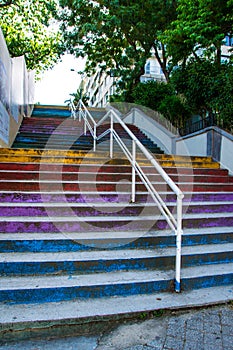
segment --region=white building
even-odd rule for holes
[[[89,98],[89,103],[88,103],[90,107],[105,107],[106,105],[109,101],[110,96],[114,94],[116,89],[115,85],[114,84],[114,80],[115,78],[102,71],[99,69],[97,69],[96,73],[90,77],[86,77],[83,82],[84,93],[86,93]]]
[[[117,78],[109,75],[99,69],[97,69],[96,73],[90,77],[86,77],[83,82],[84,87],[84,93],[86,93],[89,98],[89,107],[105,107],[109,101],[110,97],[116,92],[116,88],[115,83]],[[145,82],[149,80],[166,81],[165,77],[157,60],[155,57],[151,57],[147,62],[145,66],[145,73],[141,77],[141,82]]]
[[[107,74],[99,69],[97,69],[96,73],[90,77],[85,78],[83,82],[84,87],[84,91],[89,97],[89,107],[105,107],[108,102],[110,98],[116,91],[115,81],[118,79]],[[141,76],[140,81],[145,82],[151,80],[166,82],[166,80],[158,61],[153,55],[152,57],[148,59],[145,65],[145,73]],[[228,35],[225,39],[225,45],[222,46],[222,60],[225,61],[229,60],[229,58],[233,44],[233,39]]]
[[[159,64],[157,59],[154,57],[152,57],[148,59],[145,65],[145,73],[140,77],[141,82],[145,82],[151,80],[161,81],[166,82],[166,80],[162,70]]]

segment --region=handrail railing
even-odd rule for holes
[[[110,157],[113,158],[113,144],[114,138],[131,164],[132,166],[132,202],[135,202],[136,192],[136,173],[139,177],[162,213],[171,229],[176,233],[176,260],[175,283],[175,291],[180,293],[181,261],[181,256],[182,226],[182,200],[184,196],[182,192],[179,188],[167,174],[153,156],[142,144],[117,114],[116,112],[110,109],[100,121],[96,122],[80,99],[78,107],[78,114],[80,119],[83,118],[84,122],[84,134],[88,129],[93,138],[94,146],[94,151],[96,151],[96,147],[97,141],[110,134]],[[137,148],[142,152],[145,157],[152,165],[175,194],[177,198],[177,204],[176,219],[169,209],[144,172],[136,158]],[[132,141],[132,150],[131,152],[114,128],[114,122],[120,124]],[[103,124],[108,119],[110,119],[110,127],[101,134],[102,135],[97,136],[97,127]]]

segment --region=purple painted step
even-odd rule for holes
[[[19,206],[15,205],[14,207],[10,206],[1,206],[0,217],[9,217],[13,216],[17,217],[33,217],[52,216],[61,217],[73,215],[77,215],[77,217],[99,216],[136,216],[140,215],[142,211],[148,215],[159,215],[160,212],[156,205],[147,206],[143,206],[135,204],[133,205],[129,203],[126,204],[120,203],[119,207],[115,206],[108,205],[107,210],[103,205],[103,204],[98,207],[97,204],[87,203],[87,205],[80,206],[76,206],[75,203],[71,203],[68,205],[58,206],[54,203],[53,207],[43,205],[41,206]],[[186,207],[184,205],[183,211],[186,213],[196,214],[203,213],[232,213],[233,217],[233,203],[225,204],[192,205],[192,204]],[[171,211],[175,208],[174,207],[168,206]]]
[[[70,203],[74,202],[84,203],[107,202],[112,203],[116,202],[129,203],[131,200],[130,193],[111,194],[107,193],[101,193],[97,194],[91,193],[64,193],[56,194],[47,192],[42,195],[40,192],[31,193],[23,192],[16,192],[14,193],[0,193],[0,202],[5,203],[22,203],[20,202],[29,203],[58,203],[66,202]],[[222,201],[233,201],[233,192],[229,193],[196,193],[191,195],[187,194],[184,198],[184,203],[187,201],[189,204],[191,196],[192,202],[211,201],[209,202]],[[140,193],[136,195],[137,201],[142,203],[147,201],[152,202],[151,198],[146,194],[140,194]],[[172,194],[167,193],[161,196],[168,202],[172,202],[176,201],[176,197]]]
[[[79,218],[75,215],[72,222],[65,217],[59,221],[55,221],[50,218],[50,220],[46,221],[41,218],[40,221],[37,219],[26,221],[25,218],[19,219],[4,221],[1,222],[1,231],[5,233],[53,233],[51,232],[57,233],[61,232],[64,233],[99,232],[99,230],[116,231],[123,230],[126,232],[145,230],[151,229],[152,230],[162,230],[168,228],[167,222],[162,219],[157,218],[149,219],[141,218],[135,219],[128,217],[127,218],[114,221],[112,217],[107,217],[100,221],[100,216],[92,219],[90,218]],[[203,217],[197,218],[192,217],[189,219],[183,219],[183,227],[186,228],[229,227],[233,226],[233,216],[227,217],[224,216],[220,217],[211,217],[207,218]]]

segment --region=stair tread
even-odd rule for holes
[[[160,215],[146,215],[134,216],[136,215],[114,216],[98,215],[98,217],[94,216],[81,216],[79,217],[75,214],[72,215],[72,210],[70,216],[45,216],[0,216],[0,222],[6,221],[11,222],[16,220],[20,222],[49,222],[53,220],[56,220],[60,222],[68,222],[66,221],[75,222],[96,222],[98,219],[100,222],[105,221],[134,221],[153,220],[151,221],[160,220],[165,220],[165,218]],[[207,218],[233,217],[233,212],[223,212],[219,213],[194,213],[196,214],[189,213],[185,213],[183,216],[184,219]]]
[[[174,272],[173,270],[163,271],[156,270],[150,271],[116,271],[109,273],[91,273],[91,279],[89,274],[73,275],[64,275],[58,276],[54,274],[52,279],[50,275],[40,276],[36,276],[0,277],[0,291],[5,290],[23,290],[27,288],[46,288],[61,287],[84,286],[108,285],[109,283],[113,284],[126,283],[133,283],[160,280],[164,280],[173,278]]]
[[[174,270],[159,271],[161,270],[140,271],[116,271],[109,273],[95,273],[91,274],[91,279],[89,274],[75,275],[76,274],[59,276],[55,275],[51,279],[51,275],[39,276],[0,277],[0,291],[34,289],[43,289],[67,287],[77,287],[105,285],[111,284],[112,285],[132,283],[145,283],[150,281],[169,280],[173,280],[174,276]],[[220,263],[222,264],[202,265],[183,268],[181,272],[183,279],[189,279],[201,276],[215,276],[220,274],[223,275],[233,274],[233,263]]]
[[[88,320],[96,321],[99,317],[100,321],[104,317],[109,317],[115,315],[122,315],[130,313],[139,313],[147,311],[166,309],[182,309],[182,308],[203,306],[220,303],[232,300],[233,286],[221,287],[222,286],[190,291],[184,291],[180,294],[167,292],[161,293],[154,293],[147,295],[120,296],[108,297],[98,299],[82,300],[75,300],[59,302],[54,302],[38,304],[17,304],[12,305],[0,303],[0,318],[2,329],[14,329],[14,326],[17,330],[22,329],[28,324],[36,324],[45,322],[46,326],[62,323],[65,319],[67,323],[70,321],[83,322]]]
[[[176,251],[175,247],[166,247],[168,248],[142,249],[135,250],[137,249],[108,250],[89,251],[81,252],[47,252],[39,253],[41,252],[31,253],[19,253],[15,252],[11,253],[1,253],[0,260],[1,263],[21,262],[47,262],[70,261],[88,261],[92,260],[96,261],[103,260],[130,259],[139,258],[153,258],[165,256],[175,256]],[[206,254],[211,253],[229,252],[233,252],[233,243],[227,243],[223,244],[216,244],[196,245],[192,247],[182,247],[182,255]]]
[[[67,234],[61,233],[48,233],[50,232],[42,233],[0,233],[0,241],[11,240],[46,240],[76,240],[83,240],[81,241],[96,239],[101,239],[99,240],[108,239],[137,239],[143,237],[148,238],[155,237],[170,236],[174,234],[169,230],[152,231],[142,234],[142,231],[137,231],[127,232],[127,237],[124,230],[122,231],[118,230],[118,231],[101,232],[103,231],[95,232],[71,233]],[[233,227],[226,227],[217,227],[195,228],[184,228],[183,232],[183,236],[188,235],[198,235],[211,234],[226,233],[233,234]]]
[[[116,202],[107,202],[103,201],[97,202],[78,202],[74,201],[64,202],[18,202],[20,203],[14,202],[0,202],[0,207],[19,207],[52,208],[68,208],[72,207],[91,208],[123,208],[126,206],[130,208],[141,207],[153,207],[157,208],[157,207],[154,201],[149,202],[148,200],[144,203],[136,202],[134,203],[126,201]],[[229,201],[224,200],[222,201],[204,201],[202,202],[198,201],[194,201],[187,204],[188,208],[193,207],[199,207],[200,205],[205,206],[225,206],[233,204],[233,200],[229,199]],[[167,206],[176,206],[176,202],[171,202],[164,200]],[[186,208],[185,201],[183,207]]]

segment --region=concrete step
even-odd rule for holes
[[[172,247],[176,247],[175,236],[171,230],[148,230],[148,232],[139,231],[135,230],[131,232],[125,232],[124,227],[116,231],[102,232],[103,231],[89,232],[85,231],[83,232],[57,233],[52,232],[40,233],[5,233],[0,233],[0,249],[2,253],[13,252],[65,252],[80,252],[84,251],[108,249],[114,250],[121,249],[154,249]],[[233,243],[233,231],[231,227],[207,227],[201,228],[184,229],[182,240],[182,247],[189,246],[213,244],[220,244]]]
[[[174,269],[175,259],[176,253],[175,248],[158,248],[153,250],[147,249],[139,249],[141,250],[130,249],[114,250],[73,252],[72,251],[62,252],[33,253],[2,253],[0,259],[0,272],[1,276],[5,276],[52,275],[77,275],[123,271],[136,271],[163,270]],[[199,265],[227,263],[233,262],[233,242],[227,244],[201,245],[183,247],[182,252],[182,268]]]
[[[46,171],[50,173],[54,172],[59,173],[94,173],[98,174],[102,173],[109,174],[115,173],[124,174],[131,174],[132,170],[131,166],[127,165],[112,165],[107,162],[103,164],[81,164],[81,166],[78,164],[55,164],[43,163],[43,165],[36,163],[26,163],[2,162],[0,165],[0,172],[8,173],[15,170],[17,173],[36,172],[46,172]],[[194,176],[194,175],[202,177],[208,176],[213,177],[217,176],[224,177],[228,177],[230,183],[233,177],[228,175],[228,171],[226,169],[196,168],[186,168],[166,167],[165,170],[169,175],[183,176]],[[155,174],[155,168],[151,166],[142,166],[143,171],[148,175],[151,174]]]
[[[0,154],[10,155],[22,155],[41,156],[39,155],[47,156],[45,155],[51,156],[55,156],[53,157],[60,156],[67,157],[71,156],[72,157],[79,156],[79,154],[86,154],[86,152],[81,152],[77,153],[72,151],[66,150],[61,150],[63,149],[53,151],[49,150],[45,150],[25,149],[18,149],[0,148]],[[213,162],[211,157],[191,156],[167,155],[169,154],[158,154],[160,155],[155,155],[156,159],[159,160],[163,160],[184,161],[186,162],[191,161],[202,162],[202,161],[206,163],[212,163]],[[109,155],[101,151],[103,157],[107,157]],[[97,152],[97,155],[101,153]]]
[[[98,181],[94,182],[77,180],[69,181],[64,181],[60,175],[60,181],[48,180],[47,174],[44,179],[41,174],[40,179],[36,180],[1,180],[0,185],[0,191],[49,191],[76,191],[85,192],[98,190],[96,191],[100,192],[125,191],[131,194],[131,182],[129,181],[121,180],[120,182],[108,181]],[[178,182],[179,189],[184,192],[188,192],[192,191],[197,192],[233,192],[233,183],[206,183]],[[152,181],[151,183],[157,191],[169,191],[169,186],[162,182],[158,182]],[[136,182],[136,191],[145,191],[145,185],[140,182]]]
[[[0,336],[2,342],[8,342],[17,341],[29,338],[36,338],[38,339],[50,337],[69,336],[76,334],[83,336],[87,330],[103,329],[104,325],[109,325],[109,322],[128,321],[133,317],[140,318],[144,315],[155,314],[159,313],[163,310],[178,310],[190,308],[204,307],[215,304],[225,303],[231,300],[233,291],[231,286],[222,286],[220,287],[213,287],[188,291],[184,291],[180,294],[167,292],[161,293],[155,293],[141,295],[109,297],[84,300],[74,300],[61,302],[38,304],[8,304],[0,303],[0,319],[1,323]]]
[[[133,216],[105,215],[81,217],[76,215],[70,210],[70,216],[46,216],[42,217],[14,216],[13,217],[5,216],[0,217],[1,228],[1,232],[12,233],[18,233],[22,232],[29,233],[63,232],[68,234],[74,232],[97,232],[101,229],[107,231],[111,230],[116,231],[124,229],[126,233],[132,230],[141,230],[146,233],[149,230],[162,230],[168,228],[168,225],[164,218],[160,215],[146,215]],[[186,228],[225,227],[229,227],[233,225],[233,213],[199,213],[197,214],[185,214],[183,220],[183,227]]]
[[[105,215],[128,216],[135,216],[139,215],[143,212],[146,215],[155,215],[160,213],[155,202],[137,203],[128,203],[124,202],[118,203],[100,202],[82,203],[84,202],[56,203],[38,203],[28,202],[16,204],[17,203],[0,203],[0,216],[48,216],[48,215],[56,217],[69,216],[71,212],[75,215],[84,217],[91,216]],[[183,205],[183,213],[191,214],[200,213],[233,213],[233,201],[226,202],[225,200],[221,202],[192,202],[188,205]],[[167,202],[166,204],[170,211],[174,213],[177,205],[173,202]]]
[[[95,203],[116,203],[122,202],[124,206],[129,204],[131,200],[131,195],[129,191],[107,192],[99,191],[98,193],[89,191],[82,191],[82,193],[78,193],[75,191],[68,191],[62,194],[59,187],[57,191],[26,191],[28,192],[18,190],[14,191],[4,191],[0,192],[0,200],[3,204],[11,202],[14,203],[55,203],[73,203],[77,202],[90,204]],[[206,202],[229,202],[233,201],[233,192],[195,192],[197,193],[189,192],[184,192],[184,203],[197,202],[203,201]],[[136,203],[150,203],[152,200],[146,191],[139,191],[136,196]],[[168,202],[172,202],[176,201],[176,196],[174,193],[167,191],[160,191],[159,193],[163,200]]]
[[[40,178],[56,181],[57,180],[70,181],[75,181],[85,179],[86,181],[90,181],[99,180],[109,182],[117,182],[121,180],[126,179],[130,181],[132,180],[132,171],[127,173],[126,172],[120,173],[122,172],[109,173],[111,172],[104,172],[103,168],[101,172],[96,171],[96,173],[93,171],[85,171],[81,165],[80,172],[67,172],[63,169],[59,169],[52,171],[43,170],[43,168],[36,171],[17,171],[11,170],[5,171],[0,169],[0,180],[37,180]],[[182,180],[182,182],[191,183],[195,182],[200,183],[231,183],[230,176],[226,175],[221,176],[219,175],[209,175],[207,180],[206,175],[196,175],[192,174],[188,175],[184,174],[174,174],[170,173],[169,176],[174,182],[178,182]],[[150,172],[146,174],[150,181],[160,182],[164,182],[160,174],[156,174],[156,169],[154,174]],[[136,180],[139,181],[140,180],[139,176],[136,176]]]
[[[44,276],[0,277],[0,301],[6,303],[13,303],[17,304],[24,303],[40,303],[57,302],[78,299],[103,298],[107,297],[149,294],[159,292],[165,292],[172,289],[174,277],[174,272],[170,270],[161,272],[162,271],[124,271],[109,273],[93,273],[91,280],[89,275],[78,275],[56,276]],[[185,290],[218,286],[220,281],[222,285],[232,285],[233,273],[233,263],[224,264],[189,267],[182,269],[182,289]]]

